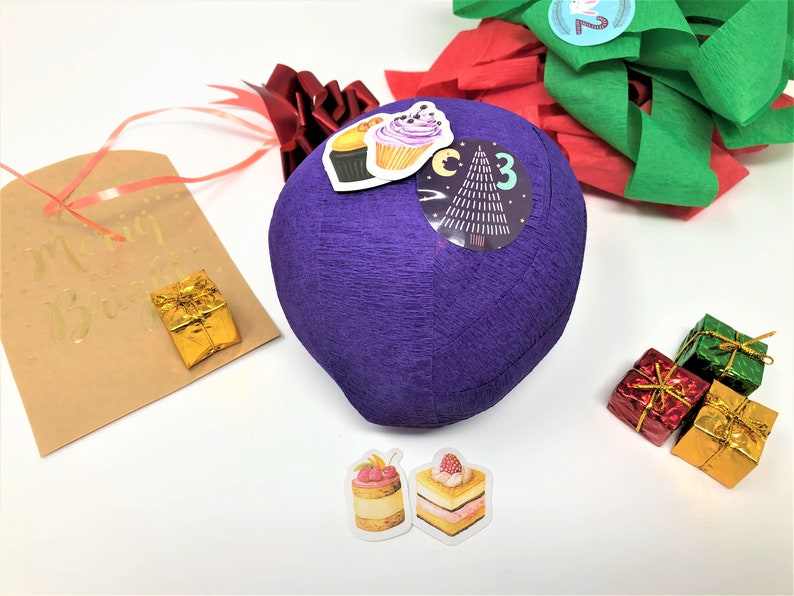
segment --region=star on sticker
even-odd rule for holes
[[[432,176],[431,178],[431,175],[428,175],[426,176],[427,180],[431,180]]]
[[[433,218],[437,218],[438,217],[438,213],[436,212],[434,212],[432,216]]]
[[[449,190],[451,188],[449,187],[451,186],[447,185],[446,184],[445,189]]]
[[[498,144],[496,142],[492,142],[492,145],[495,146]]]
[[[522,198],[526,198],[526,194],[522,194],[522,196],[521,194]]]
[[[459,162],[458,165],[458,167],[463,167],[464,164],[461,162]]]
[[[511,200],[509,200],[509,204],[512,204],[514,202]]]
[[[461,146],[465,146],[465,141],[462,141],[458,144]]]
[[[525,218],[521,218],[520,221],[520,223],[524,224],[526,222]]]

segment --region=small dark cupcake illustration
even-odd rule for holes
[[[329,156],[332,165],[340,182],[355,182],[369,179],[374,177],[366,168],[367,147],[364,142],[364,135],[369,128],[383,122],[382,117],[374,117],[351,126],[334,137],[331,143],[331,150]]]

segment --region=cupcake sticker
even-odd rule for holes
[[[451,144],[454,138],[450,125],[442,111],[429,101],[418,101],[407,111],[391,114],[379,113],[351,125],[333,135],[326,144],[323,156],[323,163],[335,190],[342,192],[370,188],[405,178],[417,172],[435,151]]]
[[[416,102],[408,111],[396,114],[389,120],[368,130],[365,136],[365,142],[370,149],[367,158],[367,169],[377,177],[387,180],[396,180],[404,178],[418,171],[433,152],[452,143],[453,137],[449,123],[443,113],[431,101]]]
[[[367,160],[368,148],[364,141],[365,134],[369,129],[381,124],[385,119],[390,118],[391,114],[377,114],[342,129],[329,138],[323,154],[323,163],[335,190],[340,192],[359,190],[381,185],[387,182],[375,177],[367,168]]]

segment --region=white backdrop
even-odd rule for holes
[[[282,184],[277,151],[241,174],[219,182],[191,187],[194,195],[250,285],[284,336],[182,390],[41,459],[4,354],[0,369],[0,592],[7,593],[496,593],[792,593],[792,382],[794,278],[791,146],[744,157],[752,174],[690,223],[663,217],[652,207],[588,194],[589,232],[580,293],[565,335],[544,361],[500,405],[470,420],[436,431],[404,431],[366,424],[291,333],[276,296],[266,246],[269,218]],[[0,157],[23,173],[97,148],[121,119],[151,108],[205,104],[227,96],[206,86],[264,82],[277,62],[313,71],[322,82],[363,80],[383,104],[391,99],[382,70],[426,70],[456,32],[477,24],[454,16],[449,1],[350,2],[180,1],[158,2],[0,1]],[[775,328],[779,334],[769,341],[775,360],[755,398],[781,413],[759,467],[732,492],[681,460],[639,438],[605,409],[611,388],[648,346],[670,353],[705,311],[755,335]],[[493,523],[460,546],[448,547],[417,530],[385,543],[369,543],[355,539],[346,526],[343,479],[349,464],[369,448],[403,450],[405,470],[422,463],[446,445],[494,471]],[[183,175],[198,175],[224,166],[252,151],[251,140],[190,123],[190,117],[166,115],[126,133],[119,147],[166,152]],[[660,270],[676,282],[661,288],[656,282]]]

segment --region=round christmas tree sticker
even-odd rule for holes
[[[433,229],[452,243],[476,251],[487,251],[501,248],[511,242],[520,234],[529,218],[532,208],[532,196],[530,179],[523,165],[512,153],[494,141],[479,139],[457,139],[453,145],[437,151],[417,174],[417,185],[420,203],[427,219]]]

